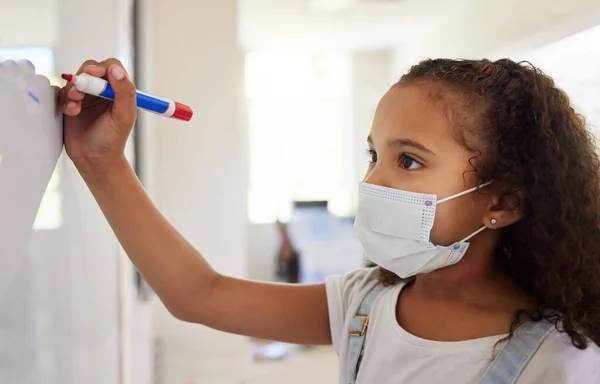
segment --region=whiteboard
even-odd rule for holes
[[[56,105],[56,89],[51,87],[48,79],[36,73],[34,65],[28,60],[17,61],[0,61],[0,213],[1,217],[0,226],[0,302],[3,297],[28,248],[33,225],[43,196],[57,163],[62,150],[62,114],[58,112]]]
[[[0,90],[18,98],[21,112],[0,102],[0,130],[4,136],[0,142],[14,141],[12,148],[26,149],[21,153],[16,153],[10,168],[18,166],[17,173],[12,173],[14,189],[23,197],[19,207],[6,189],[1,214],[5,215],[1,232],[7,247],[0,255],[0,383],[45,384],[99,384],[119,382],[123,340],[122,316],[120,257],[118,243],[89,190],[71,161],[63,155],[56,161],[62,150],[62,118],[55,114],[54,90],[40,74],[46,75],[52,85],[62,83],[57,76],[53,51],[47,48],[0,48],[0,57],[27,58],[35,63],[35,69],[27,62],[12,63],[3,61]],[[16,241],[14,233],[21,233],[26,245]],[[40,104],[27,93],[32,90]],[[7,184],[4,177],[0,185]]]

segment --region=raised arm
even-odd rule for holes
[[[292,285],[255,282],[226,277],[213,270],[204,258],[172,227],[151,202],[124,156],[125,144],[136,117],[135,88],[124,74],[121,64],[112,58],[102,63],[86,62],[80,70],[98,77],[106,76],[117,94],[113,105],[85,96],[68,86],[62,91],[63,112],[68,116],[65,123],[65,143],[67,151],[89,187],[126,253],[172,314],[181,320],[198,323],[227,332],[268,339],[303,344],[331,344],[325,285]]]

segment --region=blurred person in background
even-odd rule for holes
[[[278,220],[277,219],[276,224],[280,242],[280,248],[277,257],[277,264],[276,273],[279,281],[287,283],[299,283],[299,276],[300,256],[294,247],[288,233],[286,224]]]

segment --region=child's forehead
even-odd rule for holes
[[[380,136],[380,139],[386,140],[392,137],[409,137],[433,143],[446,139],[453,140],[453,125],[449,116],[451,108],[449,104],[455,96],[446,94],[438,88],[424,84],[396,85],[384,95],[377,108],[372,129],[371,136]]]

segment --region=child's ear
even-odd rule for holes
[[[484,218],[484,225],[491,229],[497,229],[509,226],[519,221],[523,218],[522,200],[519,193],[512,194],[494,195],[490,196],[490,206]]]

